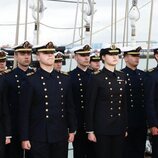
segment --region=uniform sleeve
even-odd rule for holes
[[[5,136],[11,136],[11,132],[12,134],[11,129],[11,120],[10,116],[9,105],[7,101],[7,93],[8,89],[6,83],[6,81],[5,83],[3,79],[3,84],[2,97],[1,95],[2,99],[3,113],[4,126],[5,130]]]
[[[93,76],[90,81],[88,86],[87,95],[88,102],[87,103],[85,115],[86,123],[86,132],[90,132],[94,131],[94,117],[96,102],[97,98],[98,88],[99,83],[98,82],[95,78],[95,76]]]
[[[26,82],[24,82],[21,89],[21,93],[19,99],[19,115],[18,119],[19,125],[19,129],[20,139],[21,141],[28,140],[29,140],[29,123],[30,117],[29,119],[30,114],[30,110],[33,97],[33,90],[31,86],[27,80]]]
[[[75,107],[74,102],[72,96],[72,85],[69,79],[69,84],[68,88],[69,88],[67,92],[66,101],[67,115],[68,121],[69,133],[74,133],[76,131],[77,127],[77,120],[75,111]]]
[[[157,95],[158,90],[155,89],[158,88],[157,85],[158,80],[157,82],[157,80],[158,78],[155,78],[155,76],[149,75],[148,75],[145,82],[145,105],[147,116],[147,118],[148,124],[150,128],[153,127],[158,127],[158,116],[156,112],[157,112],[157,110],[155,106]]]

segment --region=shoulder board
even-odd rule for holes
[[[147,70],[147,72],[151,72],[155,70],[155,68],[150,68],[152,69]]]
[[[116,70],[117,72],[124,73],[124,72],[120,70]]]
[[[29,73],[25,74],[28,76],[29,76],[33,75],[35,72],[31,72]]]
[[[67,72],[61,71],[61,74],[68,75],[70,74]]]
[[[8,69],[4,71],[4,73],[8,73],[11,72],[11,69]]]
[[[93,72],[94,75],[98,74],[102,71],[96,71],[98,72]]]

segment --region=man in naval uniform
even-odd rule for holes
[[[74,57],[77,63],[77,67],[69,73],[71,78],[73,95],[72,95],[75,105],[76,112],[77,116],[77,129],[74,142],[73,144],[74,154],[74,158],[93,158],[94,156],[92,146],[92,144],[89,140],[88,142],[87,135],[85,129],[85,111],[87,100],[87,88],[89,80],[91,76],[91,72],[88,68],[90,60],[90,50],[91,48],[87,45],[84,46],[84,47],[73,52],[75,53],[75,57]]]
[[[11,141],[11,126],[9,108],[7,102],[6,94],[6,90],[4,82],[4,76],[0,75],[0,156],[1,158],[5,158],[5,144],[9,144]]]
[[[98,73],[100,70],[100,58],[99,54],[98,54],[95,52],[94,52],[90,54],[90,63],[89,68],[93,74]]]
[[[147,119],[148,125],[150,129],[152,137],[152,158],[157,158],[158,156],[158,101],[157,97],[158,93],[158,66],[154,68],[150,70],[149,70],[147,78],[145,84],[145,96],[146,102],[145,100],[146,105]],[[154,56],[157,62],[158,60],[158,48],[157,48],[155,49],[154,50]]]
[[[144,158],[145,144],[146,140],[147,128],[146,121],[146,117],[144,97],[144,88],[145,76],[146,76],[144,71],[138,69],[137,67],[139,63],[140,57],[140,52],[141,48],[139,46],[137,49],[127,50],[124,51],[124,58],[126,65],[126,67],[122,69],[126,76],[126,94],[127,102],[128,122],[128,136],[126,137],[125,144],[125,149],[124,158]]]
[[[7,57],[7,52],[3,51],[5,50],[0,50],[0,74],[4,74],[9,72],[11,70],[7,69],[6,63]]]
[[[9,158],[22,158],[23,154],[23,151],[20,144],[18,129],[18,116],[19,112],[18,108],[19,102],[19,98],[21,91],[21,86],[23,82],[27,79],[27,75],[33,72],[34,70],[30,68],[29,69],[30,62],[31,64],[31,59],[32,45],[27,41],[26,41],[20,45],[18,45],[14,47],[15,55],[15,59],[17,62],[17,67],[5,75],[5,83],[7,86],[8,91],[7,94],[8,101],[11,114],[11,118],[12,134],[12,142],[8,147],[7,145],[6,153],[6,157]]]
[[[38,46],[33,48],[37,55],[38,60],[40,65],[39,69],[32,75],[28,77],[28,81],[23,86],[20,98],[19,117],[20,135],[20,139],[22,142],[22,148],[26,150],[30,150],[32,158],[67,158],[68,150],[68,141],[72,143],[74,139],[74,135],[76,128],[75,113],[74,106],[72,98],[71,84],[69,76],[54,70],[54,64],[55,56],[54,58],[55,48],[52,42],[48,42],[46,45]]]
[[[58,51],[59,52],[54,53],[55,56],[54,69],[58,71],[61,71],[62,67],[63,56],[64,54],[63,53]]]

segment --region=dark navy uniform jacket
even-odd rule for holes
[[[23,85],[22,92],[20,98],[20,104],[19,108],[20,110],[19,114],[20,138],[22,141],[27,140],[33,141],[53,143],[61,141],[67,141],[68,137],[68,132],[75,132],[76,128],[76,122],[73,102],[72,97],[71,85],[69,76],[61,73],[54,70],[50,73],[47,72],[40,68],[35,73],[29,77],[27,82]]]
[[[148,72],[148,74],[145,85],[145,96],[146,96],[145,98],[147,117],[149,127],[158,127],[158,67],[154,68],[151,72]]]
[[[9,109],[6,96],[6,88],[4,82],[4,77],[0,75],[0,141],[1,141],[0,143],[4,143],[5,137],[7,136],[11,136],[11,127],[10,116]]]
[[[18,117],[18,106],[19,98],[21,91],[21,86],[22,82],[24,82],[27,78],[27,74],[29,74],[33,72],[34,72],[34,70],[30,68],[27,69],[29,70],[24,71],[17,67],[18,68],[13,69],[13,70],[6,74],[5,75],[5,84],[6,84],[8,91],[7,89],[7,94],[8,102],[11,114],[11,119],[12,129],[13,135],[16,135],[17,137],[18,127],[18,120],[16,119],[18,119],[17,115]]]
[[[89,131],[94,131],[95,134],[106,135],[116,135],[123,134],[125,131],[127,127],[127,113],[125,91],[125,78],[123,72],[116,71],[112,72],[108,70],[105,68],[103,68],[100,73],[96,74],[92,79],[90,83],[91,87],[89,89],[89,98],[86,116],[86,129],[89,133]]]
[[[75,108],[77,116],[77,122],[78,130],[81,131],[85,131],[85,107],[87,103],[87,95],[88,83],[91,77],[91,72],[88,68],[86,71],[81,70],[79,67],[77,67],[69,73],[71,78],[72,88],[72,92],[73,92],[72,96],[74,100]]]
[[[127,102],[128,120],[128,125],[129,129],[131,127],[139,128],[146,127],[146,117],[145,104],[144,99],[145,101],[144,92],[144,85],[146,74],[146,73],[138,69],[134,70],[131,69],[127,67],[121,70],[125,73],[126,77],[127,84],[126,85],[126,94]]]

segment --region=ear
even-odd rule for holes
[[[155,54],[155,57],[158,62],[158,54]]]
[[[39,62],[40,60],[39,53],[38,55],[37,53],[36,58]]]
[[[77,62],[77,54],[75,54],[74,58]]]
[[[124,56],[124,61],[127,62],[128,62],[128,55]]]

